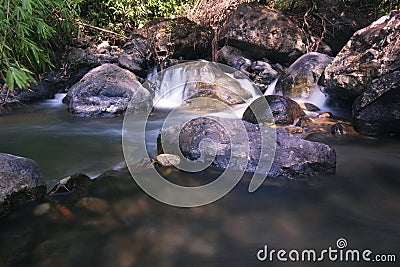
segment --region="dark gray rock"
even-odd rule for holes
[[[156,54],[155,56],[164,59],[170,56],[174,58],[179,58],[181,57],[188,60],[194,59],[207,58],[211,53],[211,33],[210,29],[202,27],[191,21],[186,18],[180,17],[182,18],[170,19],[155,19],[149,22],[142,28],[138,32],[141,36],[150,41],[151,46]]]
[[[44,79],[40,80],[35,84],[31,83],[29,88],[25,89],[15,88],[13,92],[7,92],[7,89],[0,90],[0,106],[14,106],[20,104],[29,104],[46,99],[54,98],[57,89],[52,81],[47,79],[51,75],[45,75]],[[1,115],[1,109],[0,112]]]
[[[130,42],[126,43],[123,48],[124,52],[120,56],[118,61],[118,65],[129,70],[140,77],[146,78],[148,72],[155,63],[154,60],[155,60],[152,53],[150,40],[143,37],[139,35],[135,35]]]
[[[87,74],[76,84],[69,90],[67,95],[63,101],[67,103],[71,112],[78,117],[112,117],[123,114],[127,108],[131,100],[134,101],[133,105],[137,105],[138,109],[142,106],[146,110],[152,103],[152,99],[151,95],[137,80],[134,74],[115,65],[111,64],[104,64],[92,70]]]
[[[274,123],[278,125],[288,125],[293,124],[296,119],[305,115],[304,111],[301,108],[296,102],[287,97],[280,96],[276,95],[271,95],[267,96],[263,96],[253,101],[250,105],[245,111],[243,115],[243,120],[253,123]],[[259,122],[254,114],[258,114]],[[265,99],[269,106],[269,109],[266,105]]]
[[[228,39],[228,44],[241,50],[245,56],[255,59],[268,58],[274,61],[283,62],[292,62],[306,52],[305,36],[296,23],[277,10],[270,9],[265,6],[254,3],[245,3],[238,6],[237,10],[231,15],[221,32],[221,36]]]
[[[56,197],[62,195],[74,195],[81,196],[85,194],[87,190],[87,187],[91,184],[91,180],[87,175],[79,173],[77,173],[62,179],[50,190],[49,195],[51,197]]]
[[[42,199],[46,192],[46,186],[43,180],[37,163],[30,159],[7,154],[0,153],[0,217],[5,215],[17,207],[31,201]]]
[[[249,75],[248,71],[252,64],[251,60],[243,56],[243,52],[236,48],[228,46],[225,46],[219,50],[218,53],[218,58],[219,62],[223,63],[236,69],[241,71],[246,74]]]
[[[323,73],[326,67],[332,62],[333,58],[327,55],[315,52],[311,52],[304,55],[299,58],[288,68],[286,72],[281,78],[278,82],[277,86],[281,87],[284,96],[295,98],[308,98],[313,91],[314,90],[319,90],[318,81]]]
[[[250,69],[252,72],[254,76],[254,83],[259,87],[262,92],[265,92],[268,87],[274,80],[278,78],[279,72],[272,67],[266,60],[256,60],[258,61],[254,61]]]
[[[268,177],[272,178],[277,177],[283,177],[292,178],[335,173],[336,161],[336,154],[334,149],[327,145],[315,142],[307,141],[288,133],[283,129],[277,129],[275,138],[275,131],[269,128],[250,123],[236,119],[226,119],[214,117],[200,117],[187,122],[183,127],[180,125],[175,125],[164,128],[160,134],[158,140],[158,149],[160,154],[166,148],[177,146],[186,158],[193,160],[203,157],[207,158],[208,151],[215,151],[215,157],[213,157],[211,165],[223,170],[227,168],[230,161],[232,170],[240,171],[241,161],[246,160],[247,164],[243,171],[253,173],[258,172],[257,167],[260,160],[261,146],[267,147],[266,154],[262,157],[274,156],[271,168],[268,172]],[[231,157],[231,153],[233,145],[240,151],[246,151],[245,147],[249,147],[249,156],[244,153],[239,153]],[[242,130],[243,125],[248,135],[248,140],[242,136]],[[213,141],[214,143],[201,141],[206,138]],[[231,145],[231,140],[237,141]],[[161,145],[161,134],[163,141]],[[175,143],[179,141],[179,145]]]
[[[400,135],[400,86],[385,93],[375,100],[366,105],[363,105],[362,95],[353,103],[353,123],[354,127],[359,133],[372,136],[381,135]],[[400,80],[400,77],[396,78]]]
[[[400,29],[400,11],[393,11],[387,15],[382,17],[367,27],[356,32],[345,46],[325,70],[324,81],[327,93],[336,96],[353,100],[360,95],[374,83],[384,83],[375,80],[383,79],[390,73],[397,71],[400,67],[400,55],[399,51]],[[399,86],[399,81],[398,79],[395,86]]]

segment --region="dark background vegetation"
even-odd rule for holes
[[[213,2],[224,5],[225,7],[234,6],[241,2],[256,2],[243,0],[192,0],[188,1],[180,0],[22,0],[0,0],[0,90],[13,90],[15,86],[22,88],[27,88],[30,82],[34,82],[36,77],[41,73],[51,68],[55,51],[61,51],[69,46],[74,46],[74,42],[82,36],[101,36],[108,33],[108,38],[118,38],[122,36],[129,36],[151,19],[159,17],[173,18],[180,16],[195,16],[194,10],[200,14],[208,14],[213,17],[203,18],[199,15],[198,24],[203,19],[209,20],[202,23],[215,28],[215,34],[219,24],[224,18],[219,10],[199,10],[203,9],[212,9],[216,6]],[[278,9],[290,15],[306,28],[314,28],[321,36],[326,34],[326,26],[329,22],[329,18],[324,17],[324,10],[331,1],[340,6],[336,12],[340,12],[347,7],[357,8],[364,16],[373,20],[392,9],[398,9],[400,5],[400,0],[342,0],[338,1],[300,0],[264,0],[259,2],[272,8]],[[338,8],[329,5],[330,9]]]

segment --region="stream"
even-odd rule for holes
[[[105,212],[95,212],[82,208],[75,199],[62,203],[71,213],[60,214],[60,209],[51,208],[45,215],[37,214],[35,205],[25,207],[0,220],[0,266],[219,266],[309,266],[307,262],[292,263],[260,262],[256,258],[257,251],[267,245],[272,249],[314,249],[318,251],[336,246],[338,238],[346,238],[349,248],[364,250],[369,249],[375,254],[397,254],[397,261],[400,256],[400,141],[395,138],[359,138],[342,136],[323,140],[335,148],[337,153],[337,174],[330,176],[321,176],[309,178],[304,181],[288,181],[283,185],[268,181],[253,194],[247,192],[248,183],[245,178],[227,196],[216,202],[202,207],[186,209],[170,207],[151,198],[138,187],[128,173],[123,172],[113,175],[91,187],[87,195],[105,200]],[[61,102],[62,95],[57,95],[55,99],[29,106],[21,107],[7,116],[0,116],[0,151],[32,158],[39,163],[49,189],[62,178],[77,172],[85,173],[93,178],[105,171],[120,168],[124,162],[121,143],[122,118],[106,119],[74,119]],[[174,171],[171,175],[183,180],[193,179],[193,174]],[[364,262],[347,262],[345,266],[372,266]],[[343,266],[340,262],[325,261],[323,266]],[[212,173],[203,173],[195,174],[197,180]],[[157,136],[154,128],[150,136]],[[396,266],[386,263],[381,266]]]

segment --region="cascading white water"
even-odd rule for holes
[[[276,78],[275,80],[271,82],[272,83],[268,85],[267,89],[264,94],[265,95],[275,95],[276,93],[276,85],[279,78]]]
[[[324,111],[331,111],[331,108],[326,105],[327,99],[326,95],[320,90],[319,86],[314,86],[316,87],[312,88],[311,93],[308,98],[294,98],[292,99],[299,103],[309,103],[313,104],[319,108]]]
[[[47,99],[40,104],[48,108],[58,108],[63,106],[62,99],[67,95],[64,93],[56,93],[54,99]]]
[[[308,97],[300,98],[291,98],[298,103],[309,103],[313,104],[318,107],[322,110],[327,111],[331,111],[330,107],[326,105],[327,101],[327,98],[325,94],[321,91],[319,86],[316,86],[311,89],[311,93]],[[265,96],[270,95],[282,95],[281,93],[276,91],[276,85],[278,81],[279,78],[276,78],[268,87],[264,94]]]
[[[153,74],[149,75],[148,80],[149,86],[155,91],[155,97],[153,102],[156,109],[172,109],[181,105],[184,100],[196,94],[196,83],[213,84],[218,84],[223,87],[231,89],[233,93],[235,89],[244,90],[251,93],[251,97],[247,99],[244,99],[247,105],[251,103],[255,98],[261,95],[261,94],[248,78],[235,77],[235,70],[225,70],[225,67],[220,68],[219,65],[214,64],[204,61],[198,61],[174,66],[167,69],[166,70],[155,75]],[[232,79],[233,83],[228,80]],[[231,87],[233,84],[234,88]]]

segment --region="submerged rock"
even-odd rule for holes
[[[76,84],[69,90],[67,96],[62,100],[69,104],[70,111],[77,117],[112,117],[120,115],[124,113],[130,103],[137,108],[148,108],[152,103],[152,99],[151,95],[137,80],[134,74],[115,65],[111,64],[105,64],[92,70],[87,74]]]
[[[253,101],[250,105],[245,111],[243,115],[243,120],[253,123],[274,123],[278,125],[288,125],[293,124],[296,119],[305,115],[304,111],[301,108],[298,103],[289,98],[276,95],[270,95],[268,96],[263,96]],[[259,116],[258,121],[254,113],[254,112]],[[266,105],[265,99],[269,106],[268,108]]]
[[[46,192],[46,186],[43,180],[37,163],[30,159],[16,156],[8,154],[0,153],[0,217],[5,215],[17,207],[30,201],[42,199]]]
[[[256,59],[260,59],[266,57],[272,60],[280,62],[292,62],[306,52],[305,36],[296,23],[279,11],[270,9],[265,6],[254,3],[242,3],[233,13],[222,30],[222,36],[228,40],[229,45],[238,48],[243,52],[245,56]]]
[[[76,204],[76,206],[82,208],[86,209],[86,210],[94,213],[98,213],[100,214],[104,213],[109,209],[109,205],[107,201],[103,199],[96,197],[82,197]]]
[[[273,157],[272,167],[268,172],[268,177],[285,177],[289,178],[310,176],[324,174],[334,174],[336,165],[336,154],[333,148],[325,144],[314,142],[304,140],[287,132],[283,129],[277,129],[275,139],[274,131],[267,127],[261,126],[237,119],[228,119],[213,117],[200,117],[187,122],[182,129],[181,125],[170,126],[162,130],[158,139],[158,150],[162,151],[164,147],[179,147],[184,156],[192,160],[203,158],[207,159],[208,152],[212,154],[212,166],[223,170],[227,168],[230,163],[230,170],[250,172],[253,173],[257,171],[257,166],[260,160],[261,146],[266,148],[265,154],[261,157]],[[231,156],[232,146],[243,152]],[[242,136],[241,137],[243,126],[248,134],[248,139]],[[241,169],[243,159],[246,162],[245,169]],[[247,146],[250,152],[247,156],[245,152]],[[237,143],[232,144],[230,140],[236,140]],[[163,137],[163,145],[161,145],[161,134]],[[207,142],[203,140],[212,140],[212,142]],[[261,135],[261,131],[266,134]],[[262,140],[260,136],[265,136]],[[179,135],[179,138],[173,138]]]
[[[332,62],[333,58],[327,55],[319,53],[314,52],[310,52],[302,56],[298,59],[288,68],[286,72],[278,82],[278,86],[282,87],[283,95],[288,97],[295,98],[308,98],[312,94],[313,90],[319,90],[318,81],[323,73],[326,67]]]

